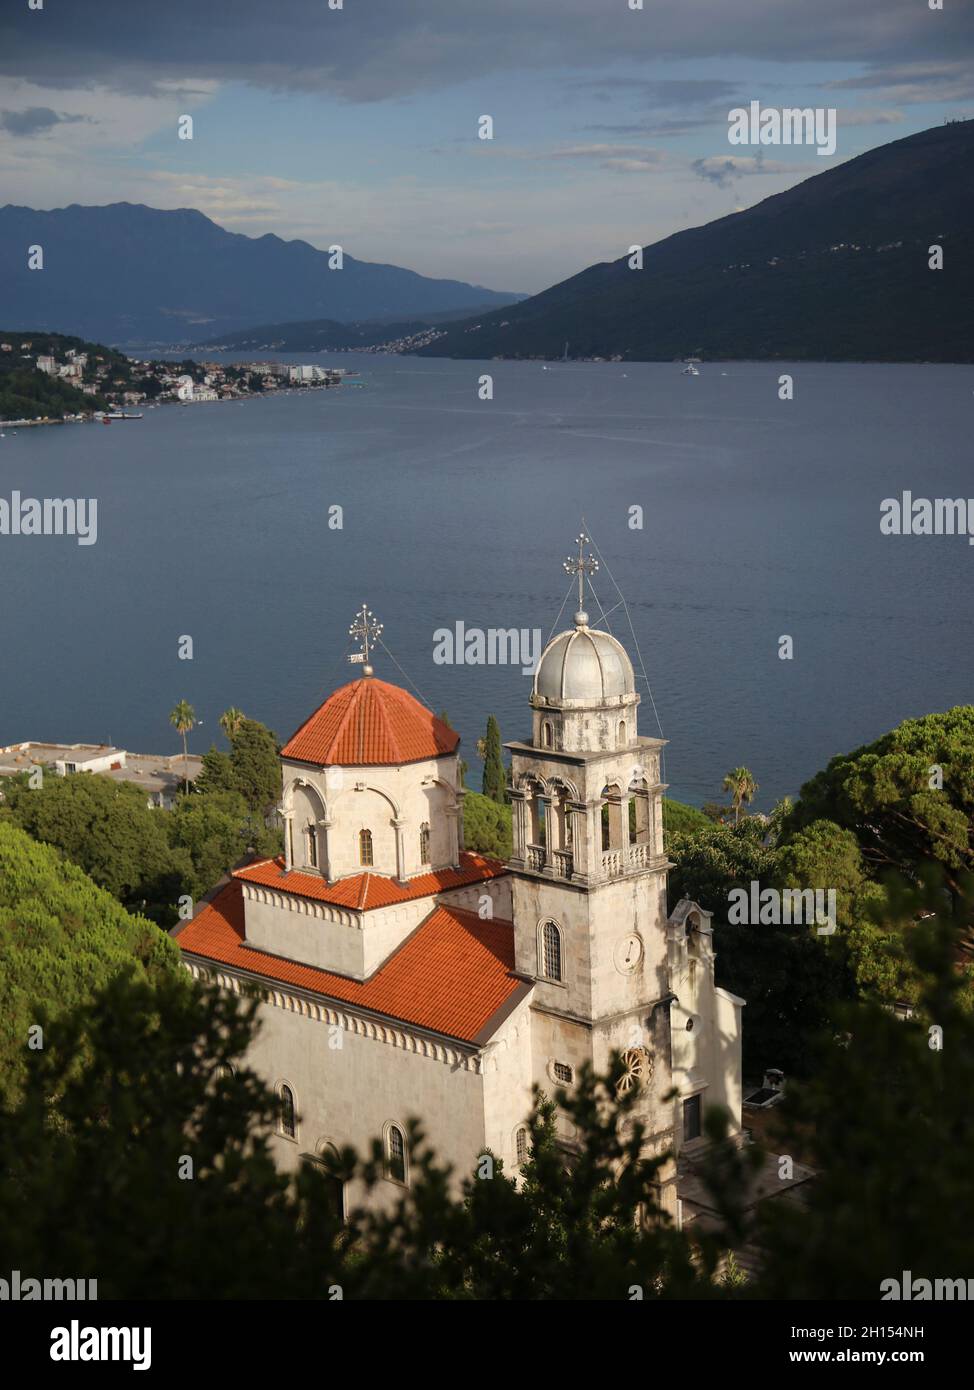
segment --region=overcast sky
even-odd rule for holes
[[[930,10],[930,0],[646,0],[638,11],[627,0],[344,0],[340,11],[321,0],[49,0],[29,11],[26,0],[4,0],[0,26],[0,185],[3,200],[43,208],[124,200],[168,208],[194,206],[233,231],[303,238],[319,247],[339,242],[352,254],[502,289],[535,292],[593,263],[753,203],[863,151],[957,116],[974,116],[974,2],[943,0],[943,10]],[[808,148],[753,149],[728,144],[728,111],[754,99],[766,106],[832,106],[838,111],[838,149],[829,159]],[[194,116],[194,140],[177,139],[179,116]],[[476,138],[481,115],[493,117],[494,140]]]

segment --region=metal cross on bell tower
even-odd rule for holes
[[[360,650],[349,655],[348,661],[353,664],[362,664],[362,676],[372,676],[375,672],[369,661],[370,649],[378,642],[384,625],[377,620],[364,602],[349,629],[349,635],[359,643]]]
[[[577,575],[578,585],[578,609],[574,618],[576,626],[583,627],[588,625],[588,615],[585,610],[584,595],[585,575],[592,576],[599,571],[599,562],[593,555],[585,553],[585,547],[591,539],[582,531],[576,539],[578,550],[577,556],[570,556],[563,563],[564,570],[571,575]]]

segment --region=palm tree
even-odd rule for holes
[[[219,717],[219,723],[226,737],[231,744],[245,718],[245,716],[241,710],[235,707],[230,707]]]
[[[195,709],[184,699],[178,702],[169,714],[169,721],[182,736],[183,745],[185,789],[188,793],[188,755],[186,737],[188,732],[195,726]]]
[[[748,804],[752,802],[758,786],[751,772],[745,767],[737,767],[729,772],[723,780],[723,789],[732,793],[735,818],[735,826],[739,821],[739,817],[742,804]]]

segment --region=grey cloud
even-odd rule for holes
[[[685,105],[698,106],[719,101],[733,101],[739,88],[738,83],[723,79],[643,79],[623,77],[607,83],[605,79],[588,79],[575,84],[593,95],[609,97],[622,92],[637,98],[647,110],[666,110]]]
[[[57,112],[51,108],[36,106],[17,111],[11,110],[0,110],[0,128],[12,135],[22,137],[29,137],[50,129],[60,124],[90,121],[88,117]]]
[[[639,137],[655,139],[667,139],[678,138],[696,131],[713,127],[726,128],[729,108],[724,106],[693,117],[675,117],[628,123],[612,124],[608,123],[588,124],[581,128],[587,131],[623,137]]]
[[[561,148],[536,156],[543,159],[597,160],[601,161],[616,160],[625,160],[644,166],[659,165],[665,158],[663,151],[624,145],[600,144],[593,143]]]
[[[937,63],[913,62],[877,67],[857,76],[834,80],[823,85],[829,90],[842,91],[865,91],[874,96],[884,97],[894,102],[907,104],[964,100],[974,97],[974,72],[969,60]]]
[[[689,168],[693,174],[722,188],[727,187],[737,178],[750,176],[787,175],[798,173],[805,175],[816,172],[809,166],[801,163],[765,159],[763,151],[759,148],[754,156],[721,156],[696,159],[690,163]]]
[[[719,156],[696,159],[690,163],[690,169],[697,176],[720,187],[726,187],[739,177],[780,173],[807,172],[803,165],[765,160],[760,148],[754,156]]]
[[[840,127],[866,126],[899,124],[904,121],[903,112],[893,109],[859,108],[848,109],[840,108],[837,113],[837,120]]]
[[[950,15],[934,15],[917,0],[777,0],[693,0],[693,4],[650,2],[644,11],[632,11],[619,0],[491,0],[487,4],[431,0],[346,0],[342,11],[331,10],[323,0],[205,0],[166,0],[165,5],[98,0],[96,24],[90,6],[62,5],[55,14],[7,4],[0,22],[0,72],[50,86],[104,83],[123,90],[149,92],[156,83],[185,79],[238,80],[274,89],[324,90],[351,100],[370,101],[443,87],[492,72],[600,68],[611,62],[742,57],[783,62],[825,61],[874,65],[950,59],[974,47],[974,7],[957,4]],[[690,104],[705,94],[678,78],[668,87],[647,90],[650,101]]]
[[[720,187],[727,187],[740,172],[733,158],[702,158],[692,161],[690,167],[693,173],[699,177]]]

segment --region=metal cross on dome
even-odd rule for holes
[[[369,676],[373,674],[373,668],[369,662],[370,649],[379,639],[384,626],[367,607],[364,602],[349,629],[349,635],[359,643],[360,651],[350,654],[348,660],[351,664],[363,664],[363,675]]]
[[[571,575],[577,575],[578,581],[578,601],[579,615],[584,613],[584,583],[586,575],[592,576],[599,571],[599,561],[591,554],[586,555],[584,548],[591,539],[582,531],[576,539],[578,547],[578,555],[569,557],[562,563],[566,572]]]

